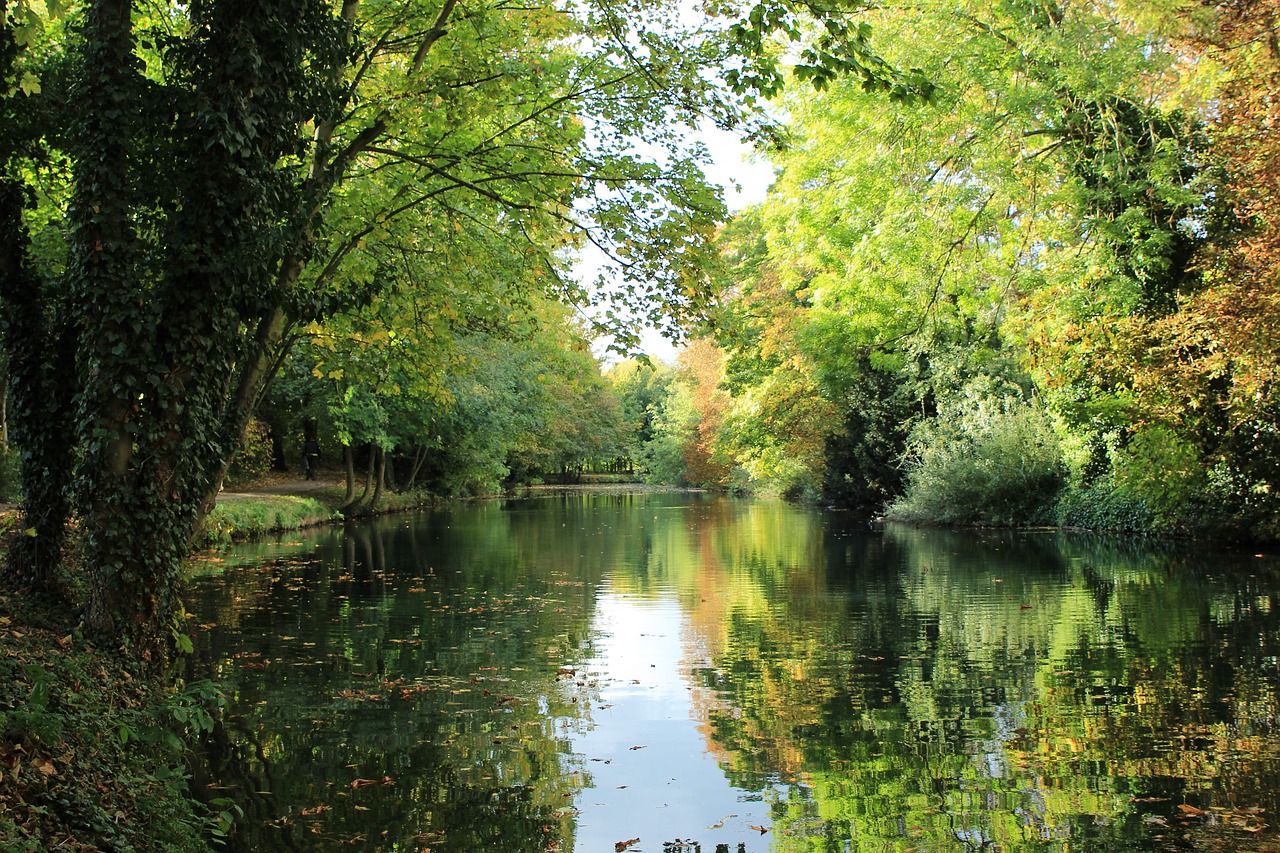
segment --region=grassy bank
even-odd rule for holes
[[[237,542],[253,540],[269,534],[312,527],[335,522],[343,519],[339,509],[346,497],[344,488],[339,485],[325,485],[296,494],[276,493],[268,491],[240,492],[222,496],[213,511],[204,522],[194,544],[196,550],[221,547]],[[375,514],[399,512],[425,505],[433,499],[424,492],[397,493],[387,492],[382,495]],[[285,483],[281,488],[287,492],[288,487]]]
[[[271,533],[310,527],[328,523],[339,517],[336,510],[337,502],[315,496],[277,495],[264,494],[221,501],[206,519],[195,541],[196,550],[200,550],[253,539]]]

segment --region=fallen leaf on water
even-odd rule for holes
[[[640,842],[640,838],[636,837],[625,841],[620,841],[615,843],[615,853],[622,853],[634,845],[638,844]]]
[[[315,816],[332,810],[332,806],[322,805],[318,805],[314,807],[301,809],[300,816]]]
[[[392,778],[385,776],[378,780],[358,778],[352,781],[350,787],[354,789],[377,785],[390,785],[394,784]]]
[[[1207,812],[1187,804],[1179,804],[1178,809],[1184,814],[1190,816],[1202,816],[1208,813]]]

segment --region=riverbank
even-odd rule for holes
[[[195,550],[204,550],[259,538],[266,535],[338,522],[344,519],[339,509],[347,499],[345,481],[340,473],[322,472],[316,480],[302,480],[287,474],[272,474],[246,486],[222,493],[214,510],[206,520],[195,542]],[[583,491],[602,492],[672,491],[678,487],[621,481],[614,475],[594,477],[576,485],[547,484],[521,487],[510,494],[524,496],[579,492]],[[360,514],[377,515],[408,511],[435,503],[439,497],[420,491],[401,493],[387,491],[382,494],[377,508]],[[476,499],[494,499],[501,495],[483,495]]]
[[[0,595],[0,792],[0,849],[8,853],[44,853],[48,851],[156,851],[160,853],[206,853],[211,839],[228,824],[230,803],[209,808],[187,798],[184,738],[206,721],[216,696],[209,685],[181,685],[149,676],[129,660],[86,642],[76,627],[77,614],[11,594]]]
[[[307,528],[340,521],[343,517],[339,509],[347,500],[345,481],[339,474],[323,473],[315,480],[300,479],[289,474],[273,473],[250,484],[223,492],[193,543],[197,551],[254,539],[269,534]],[[380,497],[378,508],[365,512],[370,515],[404,511],[428,504],[435,498],[424,492],[397,493],[385,491]]]
[[[4,853],[45,853],[49,851],[133,851],[163,853],[205,853],[235,817],[231,802],[200,803],[191,798],[187,783],[187,744],[209,727],[221,701],[215,686],[205,683],[190,684],[142,670],[135,661],[87,642],[78,629],[79,615],[73,603],[64,607],[5,590],[0,595],[0,847]],[[311,526],[332,520],[346,490],[334,480],[300,481],[276,477],[224,494],[206,526],[202,547],[249,538],[274,530]],[[18,534],[16,510],[10,506],[0,513],[0,536],[5,543]],[[399,508],[403,500],[392,499],[386,507]]]

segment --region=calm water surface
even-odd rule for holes
[[[872,529],[850,517],[774,503],[693,494],[575,494],[467,504],[240,550],[203,561],[189,601],[201,673],[222,681],[232,703],[210,759],[216,789],[244,807],[243,850],[548,851],[555,853],[758,853],[773,851],[1110,850],[1232,849],[1267,843],[1280,805],[1280,559],[1265,555],[1154,549],[1123,540],[1047,533]]]

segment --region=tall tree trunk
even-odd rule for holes
[[[69,413],[75,387],[74,346],[67,329],[56,332],[42,303],[43,289],[27,265],[28,239],[22,223],[23,191],[16,181],[0,180],[0,302],[4,308],[0,323],[9,362],[13,434],[24,455],[22,526],[32,534],[18,538],[9,551],[6,573],[12,585],[49,594],[59,594],[57,574],[65,544],[70,507],[66,489],[72,466],[72,428]]]
[[[414,451],[414,455],[410,472],[407,481],[404,486],[404,492],[412,491],[416,482],[416,479],[426,458],[427,452],[425,447],[421,445],[417,445]]]
[[[138,279],[136,234],[133,229],[136,167],[134,120],[144,112],[140,97],[144,88],[134,56],[130,0],[95,0],[87,10],[80,75],[73,90],[72,100],[80,118],[73,133],[74,189],[70,210],[71,240],[70,282],[80,340],[80,360],[88,377],[77,401],[78,445],[87,449],[77,464],[79,478],[85,485],[75,508],[83,516],[85,557],[90,580],[84,621],[90,633],[105,641],[130,645],[146,659],[163,644],[161,627],[176,607],[176,567],[163,544],[168,513],[156,494],[131,476],[137,410],[143,394],[136,373],[154,357],[153,323],[149,321]]]
[[[343,448],[343,455],[345,471],[345,493],[342,503],[338,506],[339,511],[345,513],[355,500],[354,487],[355,474],[354,455],[352,447],[347,443]]]
[[[353,516],[361,514],[366,510],[371,493],[375,473],[378,450],[371,442],[368,446],[369,459],[365,469],[365,474],[362,492],[359,498],[341,509],[344,514]]]
[[[374,446],[373,453],[376,458],[376,469],[374,479],[374,490],[367,507],[369,511],[376,512],[380,505],[381,498],[385,488],[386,472],[386,452],[381,446]],[[373,465],[373,460],[371,460],[371,468]]]

